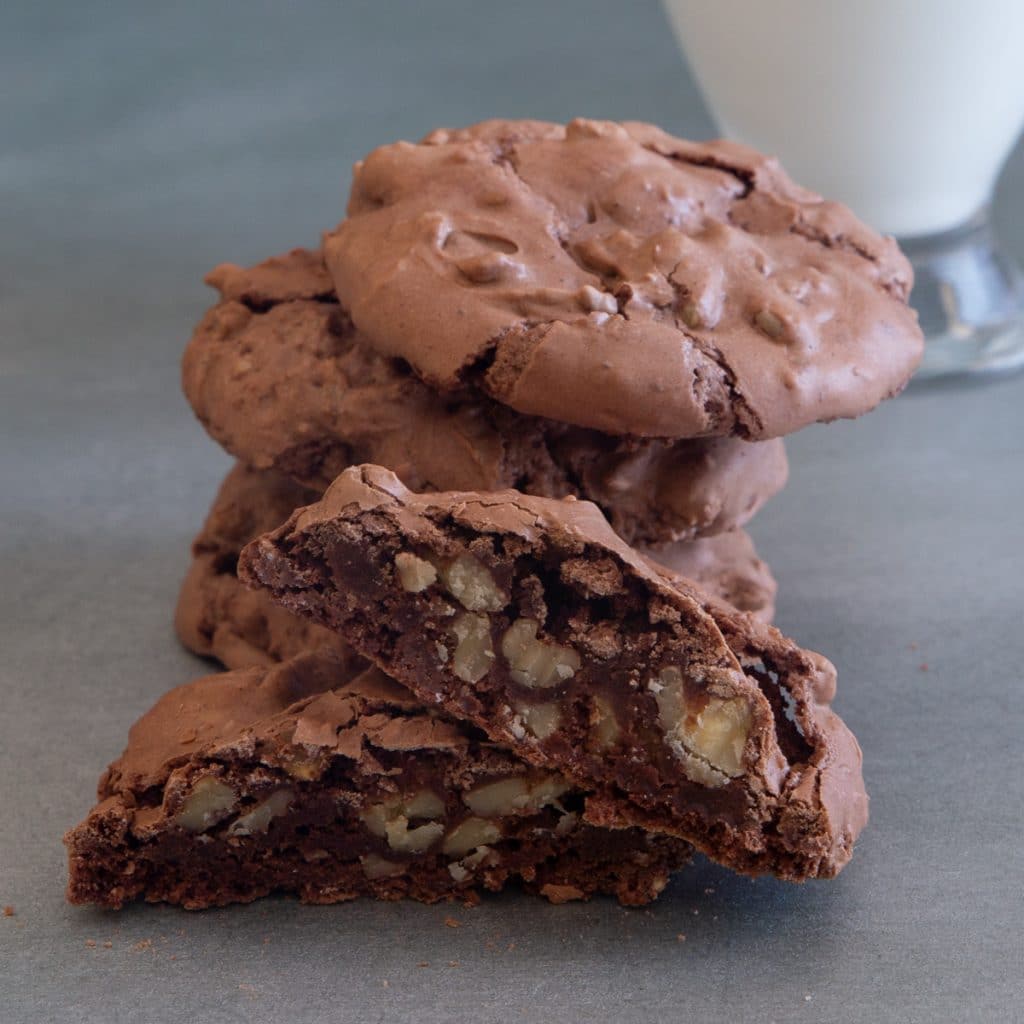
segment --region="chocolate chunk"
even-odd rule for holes
[[[360,655],[370,658],[429,704],[471,723],[539,768],[563,773],[591,792],[585,813],[601,825],[635,824],[685,838],[711,857],[744,873],[770,872],[787,879],[834,875],[847,861],[867,815],[859,746],[827,703],[834,678],[827,662],[645,559],[618,539],[594,504],[529,497],[516,492],[415,495],[387,470],[363,466],[343,472],[319,503],[296,512],[283,527],[243,550],[238,573],[245,582],[266,587],[281,605],[336,630]]]
[[[240,552],[246,543],[284,523],[295,508],[314,503],[321,495],[272,470],[259,471],[237,464],[223,481],[203,527],[193,545],[193,560],[179,595],[174,625],[183,644],[195,653],[216,658],[229,669],[270,664],[319,647],[329,646],[343,656],[354,657],[336,633],[274,604],[266,590],[252,591],[240,584],[235,571]],[[749,537],[741,529],[709,537],[675,544],[651,552],[653,558],[691,579],[712,594],[769,622],[774,611],[775,582],[767,565],[758,558]]]
[[[485,490],[515,486],[543,496],[577,495],[598,502],[623,537],[639,543],[660,544],[728,530],[744,523],[786,482],[787,466],[781,441],[752,444],[730,438],[669,442],[612,436],[547,419],[520,415],[481,394],[440,396],[424,385],[409,369],[371,349],[337,303],[319,253],[300,249],[248,269],[224,264],[208,276],[223,298],[200,322],[183,360],[183,385],[187,397],[209,433],[230,452],[257,469],[274,468],[321,492],[350,463],[369,461],[389,466],[415,488]]]
[[[576,120],[566,125],[491,120],[460,131],[436,131],[417,145],[401,142],[379,148],[357,165],[346,218],[325,241],[326,260],[340,298],[363,335],[382,355],[406,360],[431,387],[447,393],[473,388],[520,412],[620,435],[672,438],[735,434],[747,438],[779,437],[816,421],[860,415],[903,388],[923,354],[923,338],[907,301],[913,272],[895,244],[858,221],[848,209],[796,186],[773,160],[732,142],[694,143],[672,137],[650,124]]]
[[[117,908],[130,900],[165,901],[193,909],[251,900],[273,892],[291,893],[310,903],[333,903],[364,895],[432,901],[447,897],[469,898],[515,881],[558,902],[607,891],[629,905],[653,900],[691,852],[685,842],[635,829],[601,829],[582,821],[584,794],[564,777],[528,766],[469,727],[423,707],[405,689],[373,669],[346,680],[349,666],[327,650],[269,669],[257,667],[203,678],[169,692],[131,728],[127,749],[100,780],[98,806],[65,837],[70,863],[69,900]]]

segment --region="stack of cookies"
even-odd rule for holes
[[[116,906],[136,897],[204,907],[286,890],[316,903],[356,897],[465,898],[513,879],[557,902],[609,891],[628,904],[652,900],[695,849],[739,871],[795,879],[833,876],[849,858],[867,812],[857,743],[832,710],[834,671],[770,627],[776,584],[742,527],[787,479],[782,436],[816,421],[861,414],[903,387],[921,356],[922,336],[906,302],[912,276],[896,245],[790,181],[774,162],[730,143],[686,143],[645,124],[492,122],[380,148],[357,166],[346,219],[314,250],[297,249],[248,269],[223,264],[207,277],[221,297],[200,323],[184,357],[184,392],[210,435],[236,459],[197,538],[175,621],[184,644],[230,669],[171,691],[132,729],[127,750],[101,780],[99,806],[69,836],[72,899]]]

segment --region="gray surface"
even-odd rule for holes
[[[836,882],[798,887],[736,879],[706,864],[682,875],[650,911],[626,911],[608,901],[558,908],[510,894],[471,910],[371,903],[308,909],[282,900],[198,915],[146,907],[111,915],[65,906],[61,833],[87,810],[99,770],[120,750],[127,726],[159,693],[202,669],[173,640],[169,618],[188,543],[228,462],[202,434],[177,391],[177,360],[192,323],[209,299],[198,278],[217,259],[250,260],[310,239],[340,216],[350,162],[376,143],[494,114],[642,116],[698,137],[710,130],[655,4],[577,1],[557,4],[406,3],[179,5],[50,5],[47,16],[6,4],[0,19],[0,439],[0,685],[0,904],[13,904],[17,916],[0,919],[0,1021],[646,1021],[1007,1021],[1021,1018],[1022,633],[1021,554],[1024,378],[988,387],[912,393],[858,422],[811,429],[792,440],[793,483],[758,519],[754,532],[781,580],[780,625],[839,664],[841,711],[863,742],[873,817],[853,863]],[[1024,254],[1024,159],[1018,150],[1005,178],[996,211],[1018,256]]]

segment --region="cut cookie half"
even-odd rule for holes
[[[388,899],[468,899],[516,880],[556,903],[608,892],[627,905],[652,901],[692,852],[685,842],[637,829],[602,829],[582,820],[583,792],[562,775],[526,765],[473,730],[421,706],[409,692],[374,669],[343,682],[348,667],[330,651],[320,651],[270,669],[254,668],[205,677],[169,692],[131,729],[127,749],[100,780],[98,806],[65,837],[70,863],[69,900],[117,908],[134,899],[180,904],[191,909],[248,901],[273,892],[291,893],[310,903],[333,903],[365,895]]]
[[[644,559],[620,540],[591,503],[532,498],[513,492],[414,495],[389,471],[366,465],[343,472],[319,503],[296,512],[283,527],[245,548],[238,568],[242,580],[267,588],[281,605],[327,626],[426,702],[475,725],[532,765],[566,774],[592,793],[590,815],[605,825],[636,823],[683,838],[716,860],[740,871],[796,879],[834,875],[848,860],[867,815],[859,745],[829,705],[835,681],[830,663]]]

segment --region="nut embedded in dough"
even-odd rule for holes
[[[207,775],[199,779],[175,816],[175,823],[190,832],[203,832],[224,818],[235,808],[237,801],[236,795],[232,787],[214,776]]]
[[[464,612],[452,622],[451,630],[456,639],[457,643],[452,659],[452,671],[459,678],[467,682],[475,683],[486,675],[493,663],[495,657],[491,643],[490,620],[486,615]]]
[[[695,702],[687,699],[681,670],[674,665],[661,669],[657,681],[650,682],[649,687],[655,696],[659,712],[659,719],[670,747],[683,764],[686,775],[694,781],[713,788],[719,787],[743,773],[743,756],[752,723],[751,711],[747,701],[741,698],[707,697],[703,707],[694,707]]]
[[[429,562],[409,552],[400,552],[395,557],[395,564],[401,585],[406,592],[419,593],[426,589],[438,579],[437,569]]]
[[[502,638],[501,650],[510,667],[510,675],[515,682],[531,688],[551,688],[568,680],[579,670],[581,663],[579,655],[569,647],[552,642],[542,641],[537,638],[538,623],[534,619],[522,618],[512,624]]]

